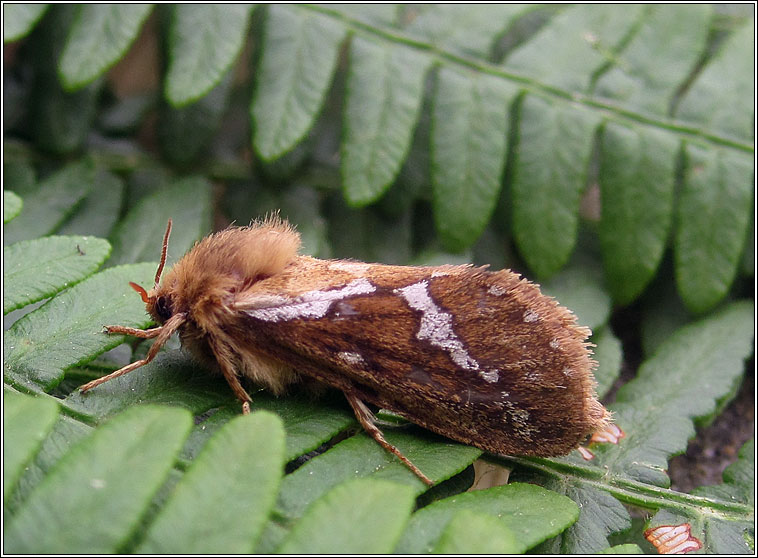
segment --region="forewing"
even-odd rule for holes
[[[588,331],[575,325],[573,315],[539,292],[538,288],[508,270],[493,273],[463,265],[427,268],[321,261],[303,257],[298,264],[267,285],[262,282],[257,292],[241,297],[235,308],[249,342],[266,354],[337,388],[352,391],[362,399],[395,412],[437,433],[498,453],[552,455],[568,452],[595,428],[605,414],[592,393],[591,362],[584,342]]]

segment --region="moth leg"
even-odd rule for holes
[[[147,338],[156,337],[156,340],[150,348],[145,358],[136,361],[119,369],[112,373],[87,383],[80,387],[80,392],[85,393],[95,387],[112,379],[119,377],[132,371],[148,363],[154,359],[160,349],[185,320],[185,314],[175,314],[162,326],[145,331],[141,330],[133,330],[140,333],[142,337]],[[124,333],[132,328],[120,326],[109,326],[124,329],[117,332]]]
[[[214,338],[211,338],[209,344],[224,377],[237,398],[242,402],[242,410],[243,414],[249,414],[252,400],[241,384],[235,371],[233,353],[226,344]]]
[[[115,326],[102,326],[107,334],[124,334],[145,339],[150,339],[156,337],[160,334],[162,327],[157,327],[146,330],[144,330],[123,326],[113,325]]]
[[[368,434],[387,451],[395,455],[415,474],[424,482],[431,487],[434,483],[426,476],[406,457],[394,446],[386,441],[381,431],[375,424],[375,418],[373,414],[363,401],[351,393],[346,391],[345,395],[361,425]]]

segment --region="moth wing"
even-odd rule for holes
[[[434,268],[390,266],[344,262],[328,262],[301,257],[300,263],[255,292],[239,298],[234,307],[248,343],[268,357],[292,366],[295,370],[396,413],[432,431],[500,454],[553,455],[568,452],[604,421],[605,411],[594,397],[589,354],[584,341],[589,331],[575,325],[574,316],[511,271],[489,272],[468,266],[447,266]]]

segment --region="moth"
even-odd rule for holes
[[[279,395],[298,382],[335,388],[343,392],[364,430],[428,484],[433,482],[383,437],[369,405],[389,410],[428,430],[496,454],[547,456],[567,454],[589,435],[609,425],[609,415],[595,395],[587,328],[577,325],[575,315],[509,269],[493,272],[466,264],[425,267],[400,266],[344,260],[323,260],[299,254],[300,237],[291,225],[274,215],[245,227],[233,227],[211,235],[199,242],[162,277],[171,227],[169,220],[154,285],[149,291],[132,282],[158,326],[145,330],[115,325],[104,327],[107,332],[155,340],[145,357],[81,387],[83,392],[149,363],[174,332],[195,357],[222,374],[247,413],[251,400],[240,379],[245,378]]]

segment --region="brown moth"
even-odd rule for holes
[[[204,238],[162,277],[171,225],[169,220],[154,286],[149,292],[133,283],[159,327],[143,330],[120,326],[106,326],[107,332],[156,339],[145,358],[81,387],[83,392],[150,362],[173,333],[178,332],[184,347],[223,375],[247,413],[251,399],[241,384],[241,376],[282,395],[291,384],[305,380],[342,390],[362,426],[379,444],[396,455],[427,484],[433,483],[384,438],[367,403],[387,409],[433,432],[496,454],[554,456],[569,453],[589,435],[609,425],[609,414],[595,397],[587,328],[578,326],[572,313],[541,293],[538,286],[507,270],[492,272],[468,265],[425,267],[396,266],[344,260],[322,260],[298,254],[300,236],[290,225],[274,216],[246,227],[230,228]]]

